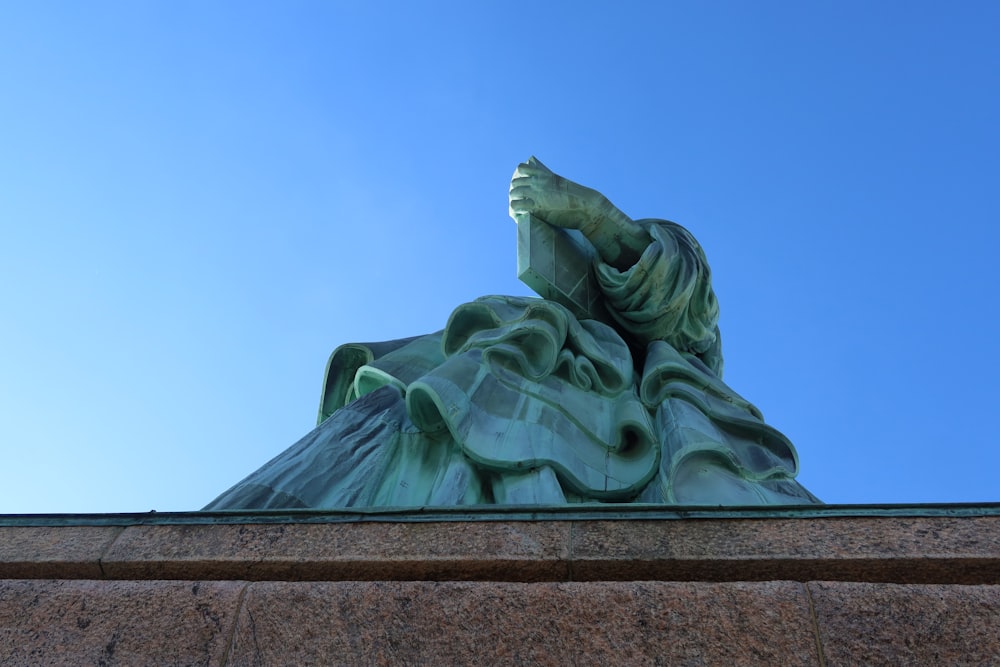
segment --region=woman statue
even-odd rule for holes
[[[554,300],[489,295],[456,308],[442,332],[384,343],[343,345],[334,352],[328,365],[317,428],[214,501],[205,510],[617,502],[687,505],[771,505],[821,502],[794,479],[798,469],[796,450],[784,436],[764,422],[759,411],[722,382],[722,358],[717,305],[704,252],[687,229],[666,220],[632,220],[598,192],[565,179],[532,158],[516,167],[509,190],[510,214],[518,220],[528,216],[581,237],[593,247],[592,275],[602,294],[606,321],[578,316]]]

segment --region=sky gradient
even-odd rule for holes
[[[707,251],[720,304],[727,382],[797,445],[803,485],[831,504],[1000,501],[998,442],[992,430],[998,404],[1000,247],[1000,4],[993,2],[557,2],[532,4],[491,2],[149,2],[3,3],[0,8],[0,441],[3,453],[0,513],[195,511],[313,428],[326,358],[341,343],[405,337],[441,329],[454,306],[486,294],[531,294],[515,276],[515,226],[507,214],[506,189],[516,164],[534,154],[557,172],[601,191],[632,217],[665,217],[689,227]]]

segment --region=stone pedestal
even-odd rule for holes
[[[0,664],[502,664],[988,664],[1000,662],[1000,507],[993,505],[726,511],[594,508],[493,512],[249,513],[0,517]]]

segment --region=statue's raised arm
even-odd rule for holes
[[[509,192],[509,208],[511,216],[517,219],[520,215],[530,214],[556,227],[579,230],[591,243],[605,262],[619,269],[625,269],[635,263],[651,240],[649,234],[601,193],[556,174],[532,156],[526,162],[519,164],[512,177]]]

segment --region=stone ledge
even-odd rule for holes
[[[378,523],[282,525],[136,526],[126,528],[101,559],[103,570],[108,578],[172,579],[321,580],[493,580],[540,581],[566,580],[570,527],[568,522],[452,523]]]
[[[99,561],[123,529],[112,526],[64,526],[56,528],[44,526],[0,526],[0,578],[49,578],[98,579],[104,577]]]
[[[120,527],[104,525],[0,525],[0,579],[166,579],[189,580],[368,581],[763,581],[767,580],[966,584],[1000,584],[1000,514],[978,516],[902,516],[735,518],[605,520],[360,522],[213,523],[182,521]]]

